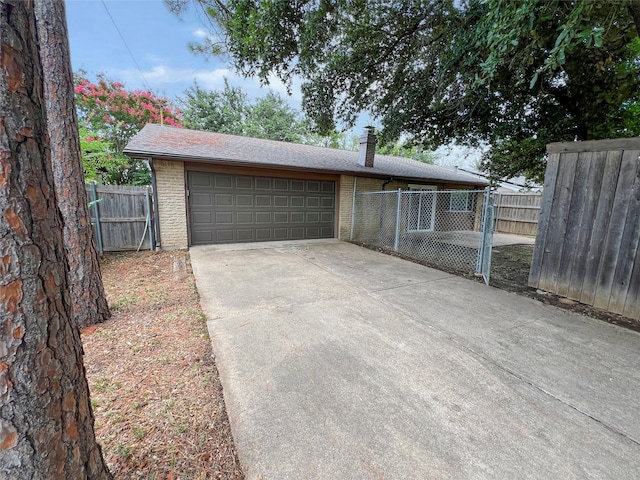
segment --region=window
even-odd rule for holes
[[[437,187],[432,185],[409,185],[409,192],[419,192],[409,194],[408,222],[407,227],[408,231],[419,232],[434,231],[436,202],[436,193]]]
[[[457,192],[450,192],[450,203],[449,210],[455,212],[468,212],[473,210],[473,198],[468,191],[461,191]]]

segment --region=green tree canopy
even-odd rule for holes
[[[389,143],[379,144],[376,149],[377,152],[382,154],[410,158],[425,163],[432,164],[436,164],[439,159],[437,155],[432,151],[424,149],[421,145],[410,145],[399,140]]]
[[[252,106],[250,113],[250,120],[247,125],[247,135],[252,137],[272,139],[291,142],[299,142],[303,141],[307,128],[306,122],[302,117],[300,113],[294,109],[278,94],[270,90],[267,94],[257,99]]]
[[[273,73],[287,82],[295,75],[303,77],[303,107],[314,128],[322,133],[333,129],[337,119],[351,126],[361,111],[366,110],[381,121],[384,142],[404,137],[431,148],[454,141],[464,145],[490,145],[484,164],[496,177],[522,173],[539,180],[544,172],[545,144],[554,141],[640,135],[640,122],[635,114],[639,98],[640,50],[636,20],[640,19],[640,5],[634,0],[601,1],[597,0],[421,0],[393,2],[355,0],[286,2],[277,0],[195,0],[204,5],[225,34],[219,45],[208,45],[216,52],[223,46],[240,73],[259,76],[265,83]],[[175,11],[185,7],[189,0],[166,0]]]
[[[244,131],[244,125],[248,115],[249,105],[248,96],[239,87],[231,87],[225,78],[224,89],[210,91],[202,89],[197,83],[185,91],[183,96],[177,100],[182,112],[184,126],[191,129],[202,130],[238,135],[242,135]]]
[[[239,87],[231,87],[225,78],[223,89],[217,90],[204,90],[197,83],[185,91],[183,97],[179,99],[185,127],[201,130],[213,131],[222,133],[298,143],[307,143],[316,144],[337,142],[343,135],[334,131],[325,137],[310,134],[307,121],[301,113],[290,106],[280,94],[270,91],[254,100],[250,100],[247,94]]]

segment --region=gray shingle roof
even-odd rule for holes
[[[358,152],[231,135],[166,126],[147,124],[127,145],[123,152],[132,157],[144,158],[148,157],[189,161],[312,171],[317,172],[354,174],[358,176],[389,177],[408,179],[432,180],[480,186],[489,184],[472,176],[401,157],[376,154],[373,168],[362,167],[358,163]]]

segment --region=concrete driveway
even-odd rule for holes
[[[640,479],[640,335],[630,331],[461,278],[346,243],[331,241],[198,247],[191,249],[191,260],[223,384],[228,413],[241,462],[248,469],[248,479]]]

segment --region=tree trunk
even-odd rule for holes
[[[74,99],[73,77],[70,60],[64,0],[35,0],[35,7],[40,56],[44,74],[44,89],[47,113],[48,130],[51,146],[51,157],[57,200],[64,222],[63,234],[69,268],[69,281],[73,306],[73,317],[78,328],[105,321],[110,315],[104,291],[98,257],[95,246],[88,207]]]
[[[628,10],[634,22],[635,29],[639,37],[640,35],[640,4],[636,3],[634,3],[628,6]]]
[[[67,265],[62,236],[62,220],[56,204],[49,153],[41,67],[38,55],[34,8],[33,3],[21,0],[0,0],[0,213],[0,362],[0,479],[111,479],[95,437],[79,332],[71,318],[71,306],[67,280]]]

